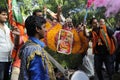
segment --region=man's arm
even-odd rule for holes
[[[114,33],[114,29],[113,31],[110,27],[105,27],[107,28],[107,32],[109,37],[112,37]]]
[[[114,35],[114,30],[113,30],[109,27],[105,27],[107,28],[108,36],[113,39],[113,40],[115,44],[116,49],[117,47],[117,41]]]

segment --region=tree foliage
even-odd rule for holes
[[[87,1],[88,0],[17,0],[19,5],[20,5],[22,14],[24,16],[30,15],[34,9],[38,8],[42,10],[43,10],[43,6],[46,5],[47,7],[48,8],[54,12],[56,13],[57,11],[57,7],[58,5],[62,5],[62,11],[63,15],[67,18],[67,17],[71,17],[73,20],[74,24],[76,24],[80,22],[83,22],[84,17],[86,13],[86,9],[85,8]],[[90,9],[88,12],[87,21],[89,24],[89,21],[92,17],[93,15],[97,17],[96,18],[100,19],[101,18],[105,18],[108,24],[109,25],[113,27],[116,23],[119,17],[118,18],[119,14],[119,13],[115,16],[114,16],[107,18],[104,16],[105,10],[105,8],[99,8],[95,10],[94,9]],[[0,2],[0,6],[3,6],[7,8],[7,0],[1,0]],[[76,10],[79,9],[78,11]]]
[[[7,1],[5,0],[0,0],[0,6],[8,8],[7,7]]]

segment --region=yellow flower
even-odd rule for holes
[[[77,33],[76,29],[73,28],[71,32],[73,33],[73,43],[72,52],[73,54],[77,54],[77,51],[78,53],[81,47],[80,44],[81,46],[81,44],[78,32]]]
[[[58,50],[57,49],[57,44],[56,46],[57,43],[55,38],[56,38],[57,35],[58,37],[58,32],[59,32],[61,28],[62,30],[62,26],[58,23],[50,29],[47,33],[47,43],[48,47],[54,51]]]
[[[57,44],[58,34],[61,29],[62,29],[62,25],[58,23],[54,26],[52,27],[50,26],[53,26],[49,23],[46,23],[46,26],[48,27],[46,27],[48,31],[47,32],[46,39],[47,45],[51,50],[56,51],[57,49]],[[73,34],[73,38],[72,51],[73,54],[78,54],[80,52],[81,54],[84,50],[85,49],[86,50],[87,45],[88,47],[87,42],[85,43],[83,43],[83,40],[85,40],[83,35],[77,32],[75,28],[74,27],[71,31]],[[82,47],[82,45],[86,44],[85,47],[83,45]],[[84,47],[85,48],[81,48],[83,47]],[[82,50],[81,52],[79,51]]]
[[[47,21],[45,25],[46,26],[46,30],[50,29],[52,26],[50,23],[50,22]]]

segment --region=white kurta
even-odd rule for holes
[[[10,34],[10,30],[6,24],[4,24],[4,26],[5,32],[4,30],[0,28],[0,62],[9,62],[11,59],[11,53],[13,48],[13,44],[11,40]]]

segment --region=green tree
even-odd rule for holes
[[[7,7],[7,1],[5,0],[1,0],[0,2],[0,6]]]

